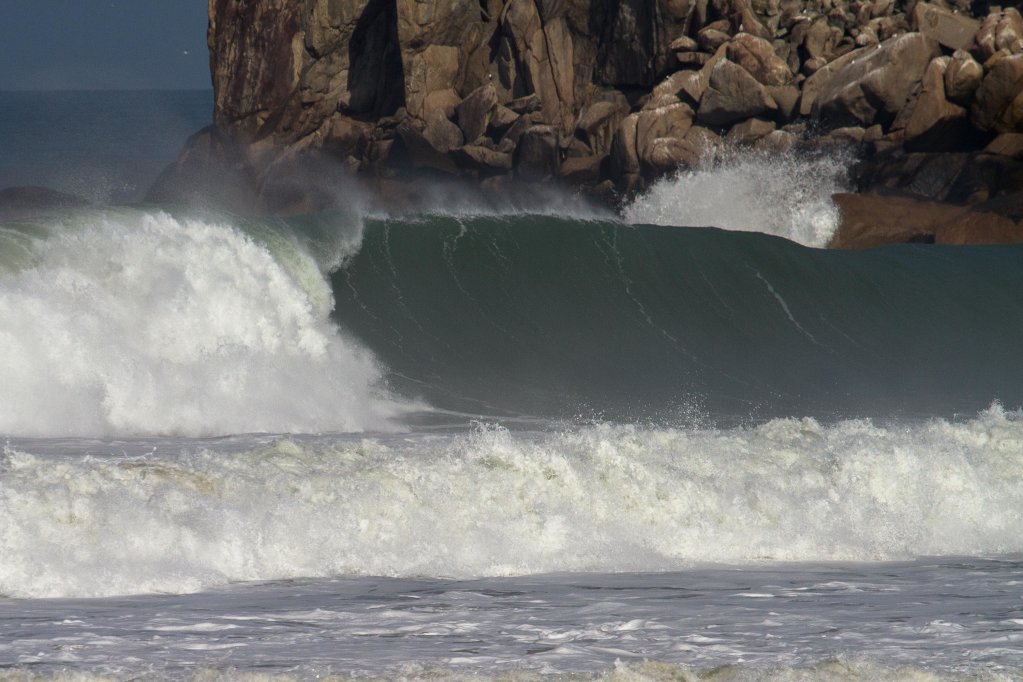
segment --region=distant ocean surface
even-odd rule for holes
[[[77,195],[94,203],[123,203],[140,201],[161,170],[175,159],[189,135],[212,123],[213,90],[179,91],[127,91],[0,91],[0,189],[11,186],[38,185]]]
[[[470,193],[434,188],[435,204],[413,216],[377,208],[355,179],[336,188],[341,209],[316,215],[270,218],[137,203],[189,134],[210,123],[211,93],[0,93],[0,186],[39,184],[82,195],[96,205],[0,222],[0,679],[502,679],[733,680],[1023,680],[1023,247],[898,246],[861,252],[824,251],[837,219],[830,195],[845,188],[850,158],[742,155],[661,181],[617,215],[555,190],[539,190],[528,205],[482,203]]]

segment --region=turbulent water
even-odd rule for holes
[[[400,216],[356,210],[287,219],[251,219],[163,207],[102,208],[6,221],[0,231],[0,676],[221,678],[344,675],[418,678],[574,674],[621,679],[1019,678],[1023,669],[1023,368],[1015,341],[1023,327],[1021,248],[904,246],[851,254],[819,250],[835,224],[829,194],[842,187],[841,160],[752,158],[670,178],[616,216],[557,207],[486,211],[452,200],[426,214]]]

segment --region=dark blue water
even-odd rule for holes
[[[183,91],[56,91],[0,92],[0,187],[38,185],[74,194],[95,203],[126,203],[140,200],[162,169],[174,160],[188,136],[212,122],[212,90]]]

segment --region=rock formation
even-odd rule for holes
[[[208,37],[215,94],[214,128],[195,136],[179,160],[156,184],[154,198],[187,195],[186,187],[229,176],[236,204],[268,210],[311,210],[331,203],[330,192],[317,193],[316,182],[294,183],[299,168],[307,179],[328,177],[340,167],[380,186],[407,181],[411,174],[473,179],[494,188],[510,181],[559,182],[603,199],[626,196],[665,174],[711,160],[723,147],[752,147],[763,152],[852,146],[863,160],[855,172],[860,191],[875,193],[874,205],[892,195],[965,207],[1020,192],[1023,182],[1023,18],[1015,8],[992,8],[973,0],[553,0],[210,0]],[[890,241],[919,236],[914,230],[890,231]],[[866,212],[856,203],[857,221]]]

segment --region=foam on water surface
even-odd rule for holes
[[[1018,529],[1023,523],[1023,418],[996,407],[968,422],[881,426],[860,420],[825,426],[813,420],[775,420],[756,427],[725,429],[652,428],[602,425],[549,433],[517,433],[485,425],[468,434],[274,438],[126,443],[23,441],[6,445],[0,467],[0,593],[24,597],[59,597],[197,591],[228,582],[339,575],[436,576],[495,576],[584,571],[670,570],[705,563],[751,564],[780,561],[891,560],[926,555],[986,555],[1023,551]]]

